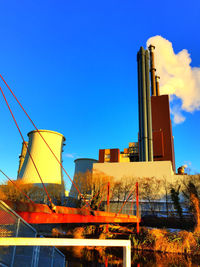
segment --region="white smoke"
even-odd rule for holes
[[[160,36],[155,36],[148,39],[147,46],[151,44],[156,47],[154,51],[155,57],[155,65],[157,73],[160,77],[160,90],[161,94],[170,94],[170,101],[172,105],[171,111],[173,118],[175,124],[182,123],[185,119],[183,112],[192,112],[196,110],[200,110],[200,68],[190,66],[191,60],[190,55],[186,49],[181,50],[179,53],[175,54],[171,42],[164,38]],[[177,99],[181,100],[181,104],[177,103]]]

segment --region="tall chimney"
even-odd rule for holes
[[[149,52],[142,47],[141,47],[138,53],[137,52],[138,74],[138,93],[139,115],[139,161],[153,161],[153,147],[152,126],[151,101],[150,90],[149,67]]]
[[[142,115],[143,119],[142,124],[142,133],[143,151],[143,161],[148,161],[148,138],[147,133],[148,135],[147,128],[147,116],[146,93],[146,81],[145,62],[145,51],[143,47],[141,47],[140,50],[141,69],[141,91],[142,109]]]
[[[143,161],[143,147],[142,136],[143,128],[142,130],[143,124],[142,108],[142,104],[141,87],[142,89],[141,80],[142,80],[141,73],[141,67],[140,52],[138,52],[137,55],[137,61],[138,79],[138,105],[139,125],[139,161]]]
[[[153,161],[153,145],[152,128],[152,122],[151,105],[150,89],[149,72],[149,53],[147,49],[145,52],[145,67],[146,85],[146,97],[147,115],[147,126],[148,144],[148,161]]]
[[[159,96],[160,96],[159,82],[160,77],[156,75],[155,77],[156,81],[156,95]]]
[[[156,70],[155,67],[154,56],[154,52],[153,52],[155,48],[155,46],[151,45],[147,48],[149,48],[150,54],[150,64],[151,80],[151,86],[152,96],[156,96],[156,90],[155,75]]]

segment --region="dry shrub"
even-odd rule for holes
[[[96,230],[96,226],[94,225],[90,225],[85,228],[85,233],[83,234],[88,235],[94,235]]]
[[[84,237],[84,228],[82,227],[78,227],[74,229],[73,232],[73,237],[79,239],[83,239]]]
[[[68,230],[66,233],[67,238],[68,237],[72,237],[73,235],[71,230]]]
[[[190,197],[193,207],[195,211],[196,226],[194,232],[200,232],[200,213],[199,204],[199,200],[197,196],[193,193],[191,193]]]
[[[197,242],[193,233],[185,231],[182,231],[177,234],[178,233],[171,233],[165,230],[157,229],[152,229],[151,231],[150,229],[150,234],[154,237],[155,241],[154,248],[155,251],[159,251],[173,253],[185,253],[190,254],[196,251],[197,249]]]
[[[16,201],[25,202],[30,202],[30,200],[26,197],[28,196],[32,201],[41,202],[39,203],[43,202],[45,194],[44,190],[42,187],[33,185],[34,184],[27,184],[25,183],[21,180],[13,180],[12,182],[10,181],[0,186],[0,199],[7,201],[18,202]]]
[[[183,241],[182,248],[182,253],[185,253],[189,254],[195,251],[197,247],[197,242],[193,234],[194,233],[183,231],[179,233],[179,236],[182,236]]]
[[[106,239],[107,235],[107,234],[103,232],[99,235],[99,239]]]
[[[154,236],[156,240],[164,237],[167,233],[167,231],[162,229],[153,229],[149,231],[151,232],[150,233]]]
[[[74,229],[73,232],[73,238],[82,239],[84,239],[84,228],[82,227],[78,227]],[[76,247],[74,246],[72,249],[73,252],[75,257],[81,258],[83,256],[84,252],[84,246],[80,246]]]
[[[7,200],[7,198],[5,194],[1,188],[0,189],[0,199],[3,200]]]
[[[157,229],[154,229],[150,230],[150,233],[153,237],[155,239],[154,248],[156,251],[161,251],[165,250],[164,251],[168,250],[168,245],[169,243],[166,237],[167,233],[167,231],[165,230]]]
[[[53,228],[52,231],[52,236],[55,237],[59,237],[60,233],[60,232],[57,228]]]
[[[183,243],[182,245],[183,239],[183,237],[175,233],[171,233],[165,230],[159,229],[154,229],[150,230],[150,232],[151,236],[152,235],[155,240],[154,246],[154,250],[157,251],[167,252],[174,253],[182,253],[183,247]]]

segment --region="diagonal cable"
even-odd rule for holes
[[[54,156],[57,161],[58,162],[65,173],[70,180],[71,182],[74,186],[86,204],[87,202],[80,191],[77,186],[73,181],[65,169],[62,164],[56,156],[54,152],[53,152],[51,148],[46,141],[42,135],[39,131],[38,129],[28,114],[25,110],[22,105],[13,92],[6,82],[4,78],[3,78],[1,74],[0,75],[0,76],[3,81],[13,96],[24,112],[29,119],[32,124],[45,143],[51,152]]]
[[[8,102],[1,87],[0,86],[0,90],[3,96],[9,110],[13,119],[18,130],[22,139],[24,142],[27,149],[27,151],[30,157],[32,162],[39,177],[45,191],[53,208],[54,204],[52,202],[51,198],[50,197],[44,184],[41,177],[36,165],[28,148],[28,145],[27,145],[23,136],[20,129],[14,116],[9,104],[8,103]]]

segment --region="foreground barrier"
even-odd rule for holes
[[[108,239],[103,240],[95,239],[82,239],[60,238],[37,238],[11,237],[8,237],[4,238],[0,238],[0,246],[92,246],[97,247],[95,246],[112,247],[123,247],[123,267],[131,267],[131,244],[130,240],[112,240]]]

